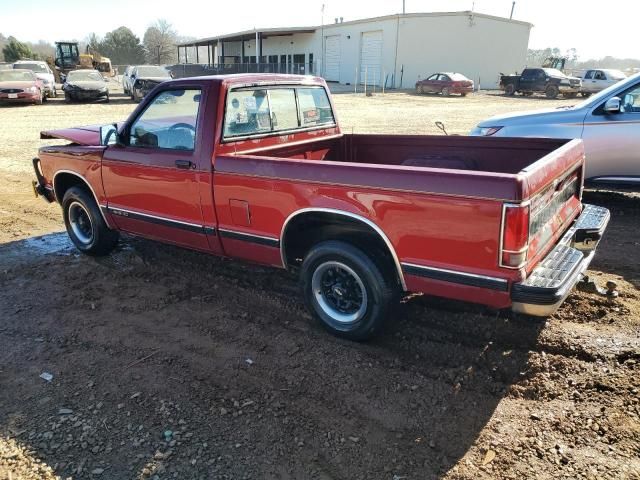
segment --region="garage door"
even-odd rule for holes
[[[361,83],[365,82],[370,85],[381,85],[382,79],[381,65],[382,51],[382,31],[362,32],[361,42],[360,69],[360,79]]]
[[[340,73],[340,35],[334,35],[325,37],[325,57],[324,61],[325,67],[324,78],[328,81],[339,81]]]

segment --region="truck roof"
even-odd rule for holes
[[[217,75],[190,77],[173,80],[172,82],[182,82],[192,80],[208,80],[212,82],[223,83],[227,85],[267,84],[272,83],[284,83],[320,85],[325,86],[325,81],[321,77],[306,75],[280,74],[260,73],[241,73],[239,74]]]

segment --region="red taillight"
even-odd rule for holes
[[[505,205],[503,215],[502,248],[500,253],[502,266],[512,268],[520,268],[526,263],[528,242],[529,238],[529,206],[511,205]]]

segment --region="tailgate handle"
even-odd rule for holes
[[[195,164],[192,162],[188,160],[176,160],[175,163],[176,167],[182,169],[186,169],[195,168]]]

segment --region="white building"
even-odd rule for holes
[[[303,73],[323,76],[326,80],[349,84],[356,82],[410,89],[418,79],[440,71],[459,72],[472,79],[483,88],[497,88],[498,74],[517,71],[524,67],[531,27],[530,23],[472,12],[458,12],[401,14],[344,22],[339,19],[334,23],[313,27],[275,28],[248,31],[200,39],[178,44],[180,62],[206,64],[221,72],[249,71]]]

